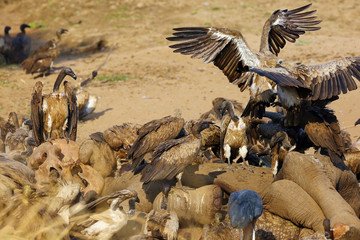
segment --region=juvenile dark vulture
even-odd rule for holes
[[[135,142],[130,149],[128,155],[128,159],[132,159],[132,168],[138,167],[142,161],[145,154],[152,151],[160,144],[168,140],[173,139],[178,136],[183,127],[185,123],[184,119],[177,117],[167,116],[160,119],[150,121],[142,126],[138,131],[138,137]]]
[[[302,117],[302,121],[299,126],[303,127],[310,140],[315,146],[320,147],[327,150],[330,158],[333,163],[338,166],[344,167],[343,163],[344,159],[345,145],[345,141],[338,121],[333,111],[329,109],[316,106],[301,106],[305,109]]]
[[[56,34],[57,36],[57,40],[53,39],[49,41],[45,44],[37,49],[32,55],[22,62],[23,68],[26,72],[27,74],[32,73],[30,74],[39,73],[44,75],[49,74],[53,64],[54,59],[56,59],[60,54],[60,50],[58,47],[58,43],[59,43],[61,39],[61,35],[67,32],[69,30],[64,29],[60,28],[62,29],[57,30]]]
[[[215,66],[222,70],[230,82],[237,85],[242,92],[248,87],[250,91],[250,100],[243,114],[245,116],[250,114],[261,117],[266,106],[275,99],[275,86],[274,82],[253,72],[247,71],[251,67],[276,67],[278,60],[277,55],[285,45],[286,41],[293,42],[307,31],[312,31],[319,30],[321,27],[313,27],[322,21],[316,20],[317,16],[312,16],[317,10],[303,12],[311,6],[311,4],[292,10],[276,10],[265,23],[263,29],[260,46],[260,51],[256,52],[250,49],[243,36],[239,31],[225,28],[205,27],[191,27],[175,28],[174,36],[166,39],[173,41],[182,41],[183,43],[172,45],[169,47],[177,49],[173,52],[178,52],[185,55],[189,55],[193,58],[203,59],[205,63],[213,62]]]
[[[4,33],[3,44],[0,48],[0,52],[4,57],[5,61],[7,64],[11,63],[12,51],[13,50],[12,45],[12,38],[9,33],[9,32],[11,29],[11,27],[10,26],[6,26],[4,29]]]
[[[64,83],[64,93],[60,93],[59,90],[60,85],[67,74],[76,80],[76,76],[71,68],[65,67],[60,72],[55,82],[52,93],[46,95],[42,95],[42,84],[40,81],[36,83],[33,91],[31,103],[31,118],[33,122],[33,130],[35,139],[38,145],[39,145],[46,140],[61,138],[76,140],[77,122],[78,121],[77,117],[76,96],[67,80]]]
[[[172,139],[162,143],[155,149],[150,160],[152,161],[144,168],[141,173],[142,174],[141,181],[147,183],[157,180],[163,180],[165,179],[170,180],[182,173],[185,167],[189,165],[194,161],[200,150],[201,146],[201,131],[209,127],[211,122],[201,120],[192,126],[192,133],[184,137],[177,139]],[[181,186],[181,176],[178,177]]]
[[[12,57],[11,62],[14,63],[20,63],[26,59],[29,55],[30,52],[31,42],[30,38],[26,36],[25,28],[30,28],[30,26],[26,24],[21,24],[20,29],[21,31],[16,37],[12,39]]]

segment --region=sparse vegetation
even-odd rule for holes
[[[294,44],[297,45],[297,46],[311,44],[312,42],[311,41],[307,41],[303,40],[300,39],[299,41]]]
[[[44,22],[32,22],[28,24],[31,28],[41,28],[46,26],[46,23]]]
[[[212,8],[211,9],[211,10],[216,11],[223,10],[223,8],[219,7],[214,7]]]
[[[126,75],[119,75],[115,74],[113,75],[102,75],[97,77],[96,80],[102,82],[124,82],[130,79],[133,79],[134,77]]]

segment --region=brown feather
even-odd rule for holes
[[[71,86],[67,81],[64,82],[65,96],[67,97],[68,103],[68,107],[69,111],[67,129],[66,128],[67,137],[74,141],[76,140],[77,134],[78,113],[77,106],[77,100],[76,95]]]
[[[33,123],[34,134],[36,142],[40,145],[45,140],[67,137],[70,135],[72,140],[76,139],[77,110],[76,107],[76,96],[69,100],[67,96],[71,95],[69,92],[68,86],[65,86],[65,94],[58,92],[58,86],[67,74],[76,80],[76,76],[70,68],[66,67],[61,70],[54,84],[53,92],[49,94],[42,96],[42,83],[38,81],[35,85],[31,103],[31,116]],[[69,131],[67,135],[64,130],[71,128],[71,134]]]
[[[138,132],[138,137],[130,149],[128,154],[128,158],[133,160],[132,164],[132,168],[135,168],[140,165],[143,155],[154,150],[157,146],[163,142],[174,138],[178,136],[185,123],[184,119],[176,117],[166,116],[166,117],[148,122],[141,127]]]
[[[43,133],[42,109],[42,89],[43,87],[42,82],[38,81],[35,85],[33,90],[31,102],[31,118],[33,126],[33,132],[36,143],[39,145],[43,142],[44,142]]]

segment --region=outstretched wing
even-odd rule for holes
[[[263,67],[251,67],[250,66],[249,71],[254,72],[260,75],[268,78],[276,83],[277,85],[285,87],[292,87],[310,89],[310,85],[308,79],[307,81],[307,76],[301,75],[297,73],[295,73],[296,69],[295,70],[290,72],[289,70],[280,66],[278,67],[271,68]]]
[[[185,55],[190,55],[194,58],[202,59],[206,63],[213,62],[215,66],[222,70],[231,83],[238,85],[242,91],[246,88],[245,87],[250,85],[254,74],[246,71],[246,66],[260,66],[260,61],[257,54],[252,51],[239,31],[223,28],[219,28],[211,27],[207,28],[203,27],[186,27],[182,28],[175,28],[175,32],[173,37],[166,38],[171,41],[182,41],[183,43],[172,45],[169,47],[175,48],[174,52],[178,52]]]
[[[76,101],[77,101],[75,92],[73,90],[69,82],[65,81],[64,84],[65,92],[68,102],[69,115],[68,118],[68,126],[66,130],[67,134],[67,137],[74,141],[76,140],[77,132],[78,114]]]
[[[261,42],[260,51],[263,52],[270,51],[277,56],[280,51],[285,45],[287,41],[294,42],[302,35],[307,31],[315,31],[320,29],[320,27],[313,27],[321,22],[321,20],[314,20],[318,17],[312,15],[317,11],[315,10],[306,12],[302,12],[309,8],[313,4],[309,4],[302,7],[296,9],[290,10],[276,10],[264,24]]]
[[[357,89],[356,79],[360,81],[360,57],[348,57],[338,60],[337,60],[322,64],[309,66],[305,66],[301,64],[294,64],[291,68],[280,66],[275,68],[253,67],[249,68],[249,71],[255,72],[272,80],[281,86],[297,87],[311,89],[311,100],[323,100],[330,99],[348,91],[351,91]]]
[[[42,82],[38,81],[35,85],[34,88],[31,101],[31,118],[33,125],[33,133],[37,144],[40,145],[43,141],[44,143],[43,130],[43,123],[42,118],[43,120],[42,113],[42,89],[43,87]]]
[[[360,80],[360,57],[348,57],[338,60],[332,61],[327,63],[316,65],[308,66],[312,79],[311,90],[312,88],[312,100],[321,100],[328,99],[341,94],[341,92],[345,94],[347,91],[351,91],[357,89],[357,85],[354,79]]]

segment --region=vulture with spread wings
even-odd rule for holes
[[[253,72],[266,77],[274,81],[277,85],[277,93],[282,106],[288,109],[285,124],[285,126],[297,125],[300,120],[301,112],[301,101],[306,100],[311,100],[313,105],[323,106],[329,102],[338,99],[338,95],[357,89],[356,79],[360,81],[360,57],[347,57],[342,59],[336,60],[323,64],[307,66],[299,63],[290,63],[279,59],[277,66],[272,68],[266,67],[249,67],[249,71]]]
[[[287,41],[294,42],[305,32],[319,30],[321,27],[314,26],[322,22],[314,17],[315,10],[305,12],[312,4],[307,5],[293,10],[276,10],[265,23],[261,38],[260,51],[256,52],[250,49],[243,36],[239,31],[225,28],[205,27],[193,27],[175,28],[174,36],[166,38],[171,41],[179,41],[183,42],[169,46],[175,48],[174,52],[178,52],[185,55],[190,55],[194,58],[202,59],[206,63],[213,62],[215,66],[222,70],[230,82],[237,85],[243,92],[246,88],[250,88],[250,100],[242,116],[252,115],[262,117],[265,107],[269,105],[275,99],[276,91],[274,82],[253,72],[248,69],[252,67],[276,67],[278,60],[277,56],[280,51],[285,45]]]

